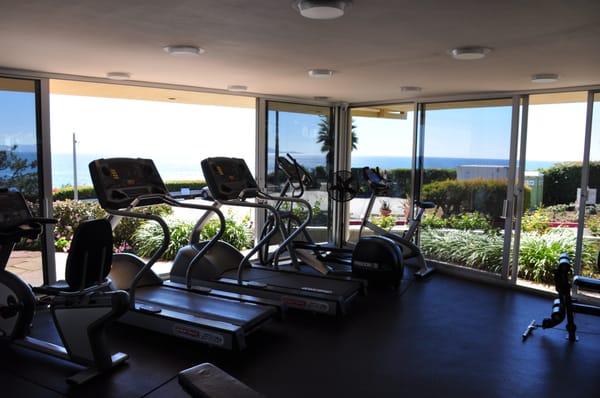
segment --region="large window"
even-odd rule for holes
[[[330,205],[327,192],[327,182],[333,167],[335,139],[331,126],[331,115],[330,108],[326,107],[274,102],[268,102],[267,109],[267,150],[266,179],[267,189],[273,192],[279,192],[284,185],[286,178],[276,165],[276,159],[280,156],[290,155],[311,174],[313,185],[306,187],[303,198],[309,201],[313,208],[313,217],[309,229],[314,241],[326,241],[328,237],[328,230],[330,226]]]
[[[422,223],[421,246],[427,257],[440,262],[472,268],[491,273],[500,273],[502,269],[504,240],[503,233],[504,226],[503,207],[507,194],[507,185],[510,179],[509,168],[511,133],[512,103],[510,99],[424,104],[420,128],[422,136],[419,159],[420,187],[420,198],[436,203],[436,208],[425,216]]]
[[[588,198],[587,202],[583,234],[582,267],[580,272],[584,275],[600,279],[600,265],[597,261],[600,248],[600,173],[600,93],[595,93],[593,100],[593,109],[591,131],[589,175],[588,180]]]
[[[252,170],[255,164],[255,98],[137,87],[60,81],[52,81],[50,98],[52,138],[52,172],[54,192],[54,212],[59,221],[55,235],[56,257],[58,279],[62,277],[66,255],[74,227],[83,219],[105,216],[95,200],[88,168],[89,162],[97,158],[120,157],[136,157],[153,159],[168,189],[174,193],[200,190],[204,184],[200,164],[205,157],[220,156],[244,158]],[[132,251],[147,257],[155,247],[153,237],[161,232],[153,223],[143,223],[130,221],[122,221],[115,233],[116,251]],[[253,212],[240,208],[223,208],[224,214],[233,221],[226,239],[242,250],[253,245]],[[184,244],[194,223],[202,212],[177,209],[172,213],[166,208],[159,207],[152,210],[164,215],[173,231],[178,244]],[[168,264],[159,265],[154,269],[160,272],[168,269]],[[170,260],[174,253],[172,249],[163,260]],[[75,191],[79,200],[73,201]]]
[[[40,158],[38,153],[37,96],[35,81],[15,79],[0,78],[0,188],[16,189],[23,193],[35,213],[39,214],[41,190],[39,184],[38,167]],[[9,261],[7,269],[16,274],[32,285],[39,285],[43,283],[42,260],[42,239],[37,239],[33,241],[23,241],[18,244]]]
[[[363,177],[363,167],[378,168],[380,172],[390,183],[390,190],[383,196],[378,196],[374,203],[368,216],[372,223],[389,230],[399,231],[405,228],[410,207],[412,162],[414,127],[414,104],[400,104],[392,105],[351,108],[351,125],[352,137],[351,166],[352,173],[360,180],[360,193],[349,204],[349,224],[347,240],[354,241],[358,240],[359,226],[367,210],[371,193]],[[370,230],[366,228],[361,232],[365,235],[372,234]]]

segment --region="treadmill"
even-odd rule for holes
[[[276,225],[271,234],[267,234],[246,256],[234,256],[228,245],[218,244],[206,252],[203,264],[200,260],[195,268],[179,267],[177,258],[174,263],[171,276],[172,281],[186,282],[192,285],[222,290],[269,299],[276,300],[286,307],[331,315],[342,315],[346,313],[351,302],[360,294],[366,294],[366,287],[363,281],[358,281],[347,277],[315,275],[288,270],[279,269],[276,260],[271,268],[252,264],[249,260],[276,232],[280,232],[283,240],[278,250],[282,252],[289,247],[295,238],[311,220],[311,212],[307,211],[307,217],[295,231],[286,236],[281,229],[281,220],[275,207],[262,202],[267,201],[287,201],[309,208],[308,202],[299,198],[272,196],[260,190],[245,161],[237,158],[217,157],[204,159],[201,164],[208,187],[214,200],[221,205],[235,206],[265,209],[274,216]]]
[[[221,229],[207,245],[207,250],[221,237],[224,230],[224,218],[222,213],[213,207],[179,202],[170,196],[152,160],[147,159],[114,158],[94,160],[88,165],[100,205],[109,214],[113,230],[122,216],[157,222],[160,226],[164,235],[162,244],[147,262],[132,254],[122,253],[113,255],[112,269],[109,276],[115,288],[128,290],[130,297],[130,309],[118,321],[169,335],[230,350],[239,350],[245,347],[246,336],[259,328],[278,314],[277,307],[233,300],[228,297],[243,299],[242,295],[233,295],[227,292],[220,293],[211,289],[190,289],[186,285],[174,284],[164,281],[150,269],[162,257],[170,242],[170,232],[166,223],[161,217],[134,210],[148,205],[161,204],[216,212],[221,222]]]

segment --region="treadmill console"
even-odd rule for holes
[[[153,161],[149,159],[133,158],[110,158],[94,160],[89,164],[89,168],[93,184],[102,208],[110,210],[116,210],[128,208],[136,199],[140,200],[134,206],[146,206],[163,202],[159,195],[170,195]],[[158,195],[151,198],[143,198],[149,195]]]
[[[255,197],[258,191],[258,185],[244,160],[239,158],[215,157],[204,159],[201,163],[202,170],[208,187],[214,199],[218,201],[224,200],[239,199],[242,191],[246,190],[244,193],[244,198]]]

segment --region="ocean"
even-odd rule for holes
[[[194,180],[201,179],[202,175],[199,164],[201,159],[196,162],[174,158],[167,158],[163,159],[154,159],[164,180],[182,180],[189,179]],[[411,158],[407,157],[375,156],[353,156],[351,161],[352,167],[378,166],[380,169],[411,168]],[[71,154],[53,154],[52,159],[52,173],[53,187],[57,188],[73,184],[73,167]],[[442,158],[430,157],[425,160],[425,168],[455,168],[460,165],[508,165],[508,160],[504,159],[451,158]],[[88,169],[89,162],[103,156],[90,154],[78,154],[77,161],[78,185],[91,185],[91,180]],[[315,155],[293,154],[300,164],[310,169],[325,165],[325,155]],[[556,163],[552,161],[527,161],[526,171],[549,167]],[[35,159],[35,154],[28,152],[19,152],[19,156],[29,160]],[[8,171],[0,169],[0,176],[5,176]],[[269,161],[273,159],[272,154],[269,154]]]

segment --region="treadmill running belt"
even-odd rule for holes
[[[329,292],[334,295],[344,297],[348,297],[352,295],[357,291],[361,289],[361,284],[358,282],[346,281],[316,276],[311,276],[288,272],[256,268],[245,269],[243,275],[245,281],[255,281],[278,287],[294,289],[304,289],[311,292],[311,288]],[[237,270],[233,270],[223,273],[222,278],[237,279]]]
[[[201,317],[214,320],[223,321],[248,329],[253,327],[256,323],[272,316],[275,310],[271,308],[245,303],[216,298],[181,290],[158,286],[139,287],[136,291],[136,299],[152,303],[159,307],[163,306],[181,310],[183,312],[191,314],[195,314]]]

